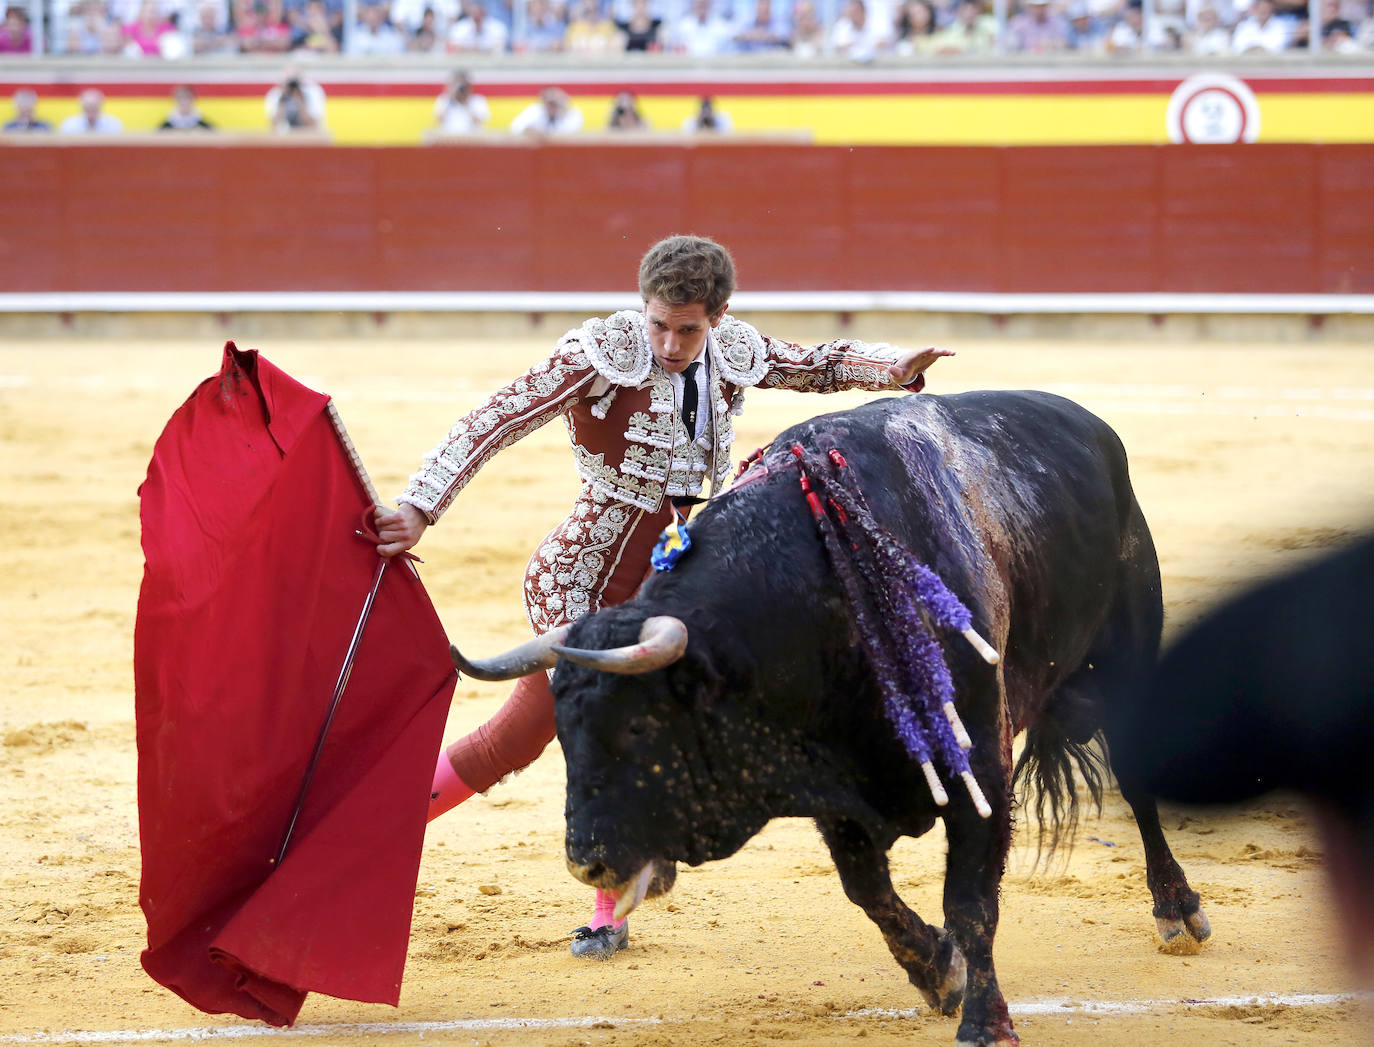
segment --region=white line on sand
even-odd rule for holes
[[[1362,998],[1359,994],[1265,994],[1201,999],[1166,999],[1118,1001],[1098,1001],[1066,997],[1054,999],[1034,1000],[1008,1004],[1009,1011],[1013,1017],[1094,1015],[1107,1016],[1131,1016],[1179,1010],[1202,1010],[1234,1007],[1253,1008],[1304,1008],[1327,1007],[1355,1001]],[[929,1013],[920,1009],[862,1009],[845,1013],[845,1017],[865,1018],[871,1017],[910,1018]]]
[[[297,1026],[282,1030],[264,1025],[236,1025],[162,1029],[92,1031],[64,1030],[0,1035],[0,1044],[113,1044],[170,1041],[234,1040],[261,1037],[290,1038],[415,1035],[427,1033],[482,1031],[487,1032],[608,1027],[621,1028],[681,1023],[675,1019],[583,1016],[560,1018],[497,1018],[418,1022],[341,1023]],[[1192,1010],[1234,1007],[1267,1008],[1312,1008],[1333,1006],[1361,999],[1357,994],[1267,994],[1204,999],[1100,1001],[1067,998],[1036,1000],[1008,1004],[1012,1016],[1132,1016],[1177,1010]],[[930,1012],[919,1009],[874,1009],[853,1010],[836,1017],[841,1020],[921,1018]]]

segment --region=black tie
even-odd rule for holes
[[[695,376],[696,369],[700,366],[699,362],[694,362],[687,365],[683,373],[684,378],[683,399],[681,410],[681,418],[686,429],[689,440],[696,440],[696,424],[698,409],[698,391]]]

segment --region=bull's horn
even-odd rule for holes
[[[638,644],[610,650],[597,650],[570,648],[554,645],[553,651],[577,665],[618,674],[640,674],[664,667],[678,660],[685,651],[688,639],[687,627],[680,619],[670,616],[654,616],[643,621]]]
[[[557,660],[556,645],[564,639],[571,626],[564,625],[539,636],[501,655],[488,659],[470,661],[462,655],[454,645],[450,646],[451,657],[455,666],[461,674],[475,679],[494,682],[514,679],[552,668]]]

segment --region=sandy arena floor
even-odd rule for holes
[[[191,1038],[256,1036],[266,1027],[196,1011],[142,975],[131,651],[140,557],[136,491],[162,424],[198,381],[218,369],[219,344],[0,343],[0,481],[4,487],[0,662],[9,679],[0,700],[0,1043],[179,1043]],[[533,768],[435,823],[426,843],[401,1009],[311,997],[295,1030],[271,1036],[330,1044],[818,1044],[952,1044],[957,1023],[926,1012],[868,920],[847,901],[810,823],[776,822],[732,860],[682,872],[676,892],[633,916],[631,949],[606,965],[582,966],[567,954],[567,934],[589,915],[590,892],[568,877],[561,858],[563,767],[556,745]],[[1100,819],[1089,818],[1068,861],[1034,872],[1024,846],[1013,853],[996,952],[1001,982],[1025,1044],[1354,1047],[1374,1040],[1349,992],[1322,882],[1322,859],[1299,804],[1278,798],[1226,816],[1166,810],[1170,839],[1213,923],[1214,939],[1194,955],[1165,955],[1155,939],[1139,838],[1124,806],[1114,796]],[[933,391],[1034,386],[1069,394],[1111,421],[1124,439],[1162,559],[1171,632],[1248,578],[1295,563],[1370,526],[1374,513],[1374,349],[1359,346],[1055,345],[1028,342],[963,344],[931,374]],[[308,384],[333,394],[379,489],[388,497],[457,415],[547,350],[547,339],[497,343],[247,343]],[[507,452],[473,484],[421,547],[425,582],[452,637],[471,653],[493,652],[525,637],[518,587],[529,549],[562,514],[575,484],[560,423]],[[752,393],[736,451],[746,453],[790,422],[864,398]],[[944,848],[938,832],[893,851],[894,872],[908,902],[937,923]],[[448,725],[451,738],[483,721],[503,699],[506,687],[461,681]]]

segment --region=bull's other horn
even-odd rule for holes
[[[640,674],[664,667],[678,660],[686,649],[688,638],[687,626],[680,619],[670,616],[655,616],[645,620],[641,628],[638,643],[630,646],[607,650],[568,648],[556,645],[552,648],[557,654],[581,666],[619,674]]]
[[[509,680],[552,668],[556,663],[558,655],[555,646],[565,638],[570,626],[564,625],[539,636],[501,655],[488,659],[468,661],[455,646],[450,645],[451,657],[460,674],[476,679],[491,682]]]

